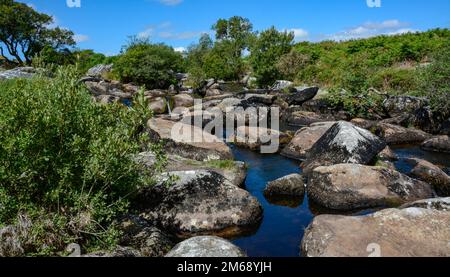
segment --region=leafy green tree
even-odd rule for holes
[[[118,57],[114,65],[114,72],[123,82],[132,82],[141,85],[145,85],[147,89],[162,88],[166,88],[173,84],[175,84],[176,80],[174,73],[182,71],[184,68],[184,61],[182,55],[174,51],[174,49],[164,44],[152,44],[148,42],[139,42],[137,43],[133,43],[125,49],[124,53]]]
[[[73,37],[73,32],[59,28],[51,28],[47,27],[53,22],[53,17],[36,11],[32,8],[23,3],[19,3],[12,0],[0,0],[0,55],[10,63],[19,64],[30,64],[33,57],[41,52],[46,47],[50,47],[55,50],[60,50],[75,44]],[[14,59],[9,58],[8,55]]]
[[[277,63],[282,56],[290,52],[292,48],[294,39],[294,34],[291,32],[281,32],[275,29],[275,27],[271,27],[270,29],[264,31],[255,39],[250,48],[251,53],[250,60],[255,76],[259,85],[266,86],[272,85],[274,81],[283,77],[282,73],[277,69]]]
[[[198,44],[194,44],[188,47],[186,62],[189,74],[190,81],[193,86],[197,88],[201,86],[204,80],[208,78],[207,73],[205,69],[206,63],[206,57],[212,50],[214,44],[211,38],[208,34],[202,34]]]
[[[253,26],[249,20],[245,18],[237,16],[235,16],[228,19],[220,19],[214,24],[212,28],[216,33],[216,42],[209,60],[217,58],[219,60],[215,63],[218,67],[211,68],[213,77],[228,80],[238,80],[245,72],[245,65],[242,58],[244,51],[249,47],[254,35],[252,31],[253,30]],[[225,73],[221,74],[216,74],[220,71],[220,67],[224,67]]]
[[[43,63],[47,64],[62,65],[70,65],[75,63],[76,59],[75,55],[68,49],[57,50],[48,45],[43,48],[39,54],[40,58],[41,58]]]
[[[211,28],[216,32],[216,39],[220,41],[229,41],[232,49],[234,58],[240,58],[242,55],[242,51],[249,46],[250,39],[252,35],[253,26],[249,20],[249,19],[237,16],[235,16],[228,19],[219,19],[215,25]]]

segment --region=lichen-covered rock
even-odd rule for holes
[[[251,103],[258,103],[266,105],[272,105],[277,97],[275,95],[261,94],[246,94],[244,98],[244,100],[245,100]]]
[[[35,75],[36,71],[33,67],[19,67],[9,70],[7,70],[0,72],[0,80],[5,79],[15,79],[20,78],[29,79],[33,77]]]
[[[312,99],[316,96],[319,91],[319,87],[298,87],[293,89],[293,94],[289,97],[288,101],[290,105],[301,105],[307,101],[311,100]]]
[[[421,143],[431,137],[431,135],[420,130],[413,128],[406,128],[396,125],[389,124],[385,123],[379,123],[375,128],[375,134],[382,138],[387,144],[392,145],[408,144]]]
[[[413,208],[413,207],[418,208],[435,210],[446,211],[450,211],[450,197],[446,197],[448,198],[437,198],[420,200],[410,203],[408,203],[400,207],[400,209]]]
[[[409,114],[409,115],[413,114],[416,110],[428,105],[428,100],[424,98],[415,97],[409,96],[392,96],[384,101],[383,105],[389,116],[394,117],[400,116],[404,114]]]
[[[136,202],[141,210],[145,210],[143,217],[152,222],[158,222],[164,229],[172,232],[181,237],[190,237],[198,235],[219,235],[229,237],[244,233],[246,229],[258,224],[262,218],[262,208],[258,201],[246,191],[232,184],[223,176],[211,171],[199,170],[195,171],[189,171],[171,172],[162,176],[159,184],[142,190],[138,194]]]
[[[334,121],[335,119],[332,115],[315,113],[316,112],[301,111],[297,111],[292,113],[291,113],[287,120],[288,124],[292,126],[308,126],[314,123]]]
[[[322,123],[316,123],[309,126],[301,129],[295,134],[293,138],[287,146],[281,151],[281,155],[289,158],[301,160],[306,159],[307,153],[318,140],[337,122],[324,122]]]
[[[308,196],[317,203],[327,208],[338,210],[349,210],[390,206],[398,206],[405,203],[421,199],[431,198],[434,194],[430,185],[421,181],[413,179],[396,171],[380,167],[374,167],[352,164],[340,164],[326,167],[318,167],[313,170],[308,183]]]
[[[395,161],[399,159],[398,155],[388,146],[386,146],[377,156],[379,160],[388,161]]]
[[[279,151],[282,146],[290,142],[290,137],[286,134],[282,132],[275,130],[265,128],[261,127],[253,127],[241,126],[237,128],[235,135],[230,136],[229,141],[233,143],[238,146],[247,148],[254,151],[261,150],[267,153],[275,153]]]
[[[355,118],[350,121],[350,122],[356,126],[365,129],[370,130],[377,125],[377,121],[364,119],[360,118]]]
[[[141,253],[137,250],[130,247],[124,247],[118,246],[115,250],[111,251],[99,251],[83,255],[80,257],[89,258],[129,258],[142,257]]]
[[[113,65],[111,64],[107,65],[103,64],[99,64],[89,69],[87,73],[87,76],[94,77],[102,77],[106,74],[112,71]]]
[[[148,122],[149,132],[152,139],[158,142],[162,140],[166,142],[165,147],[166,152],[187,158],[200,161],[221,160],[234,160],[233,155],[230,148],[219,138],[206,132],[200,128],[185,124],[157,118],[153,118]]]
[[[386,144],[381,140],[366,130],[355,126],[349,122],[340,121],[333,125],[314,145],[308,152],[306,161],[302,165],[305,173],[308,174],[315,168],[319,166],[325,166],[344,163],[359,164],[367,164],[373,160],[375,156],[385,148]]]
[[[244,162],[228,160],[207,161],[207,162],[188,159],[175,155],[167,154],[167,165],[165,168],[166,172],[181,171],[202,170],[213,171],[223,176],[234,185],[238,187],[243,187],[244,185],[247,174],[246,164]],[[145,152],[139,154],[136,158],[137,162],[144,165],[150,169],[154,169],[157,160],[155,155],[150,152]]]
[[[406,161],[411,164],[413,168],[409,174],[424,181],[432,185],[435,190],[439,196],[443,196],[445,197],[450,196],[450,177],[442,169],[431,163],[427,161],[415,158],[411,158]]]
[[[413,207],[402,209],[387,209],[368,216],[351,216],[323,215],[316,217],[307,229],[302,242],[302,255],[308,257],[446,257],[450,256],[450,246],[449,242],[450,234],[450,212],[434,209]]]
[[[161,97],[158,97],[150,100],[148,105],[149,109],[153,111],[154,114],[163,114],[167,112],[167,103],[165,99]]]
[[[141,256],[148,257],[162,257],[171,250],[174,245],[175,245],[167,234],[158,228],[152,225],[144,219],[138,216],[128,215],[121,219],[117,224],[118,228],[123,234],[119,242],[121,246],[130,247],[139,251]]]
[[[425,141],[421,146],[423,150],[435,152],[450,153],[450,137],[448,136],[440,136]]]
[[[194,99],[191,95],[185,94],[180,94],[173,97],[174,104],[174,108],[187,107],[185,108],[192,107],[194,104]]]
[[[271,88],[273,90],[281,90],[286,89],[292,86],[293,84],[293,82],[284,80],[277,80],[273,85]]]
[[[302,175],[298,174],[292,174],[268,183],[268,184],[264,191],[264,195],[267,197],[287,196],[294,197],[303,197],[305,193],[305,185],[304,180]]]
[[[218,237],[208,236],[199,236],[184,241],[175,246],[165,257],[197,258],[233,258],[246,257],[245,253],[239,248],[228,241]]]

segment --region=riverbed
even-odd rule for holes
[[[307,194],[303,199],[269,200],[264,197],[263,191],[267,183],[293,173],[301,173],[300,162],[283,157],[277,154],[267,155],[232,146],[236,160],[245,162],[248,167],[248,173],[246,181],[246,189],[259,200],[264,209],[264,217],[260,226],[253,231],[250,235],[233,240],[235,244],[242,248],[251,257],[300,257],[300,244],[305,230],[316,215],[335,213],[334,211],[326,210],[309,201]],[[395,164],[399,171],[405,173],[410,167],[404,159],[415,157],[427,160],[446,169],[450,168],[450,155],[423,151],[417,146],[400,146],[392,148],[400,158]],[[375,210],[365,210],[346,213],[350,215],[363,215],[375,212]]]

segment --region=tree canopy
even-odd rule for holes
[[[74,45],[73,32],[58,27],[54,28],[49,27],[53,22],[53,17],[36,11],[24,3],[19,3],[12,0],[0,0],[0,54],[3,59],[13,64],[29,64],[34,56],[42,51],[46,47],[50,47],[55,50],[60,50],[68,46]]]

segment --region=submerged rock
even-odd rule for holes
[[[225,177],[215,172],[202,170],[194,171],[181,171],[163,175],[160,183],[154,186],[146,188],[139,192],[136,200],[137,208],[145,211],[142,216],[149,221],[156,222],[166,230],[170,231],[180,237],[189,237],[197,235],[218,235],[229,237],[244,233],[250,228],[260,223],[262,216],[262,208],[258,201],[246,191],[237,187],[229,182]]]
[[[230,242],[224,239],[218,237],[208,236],[199,236],[184,241],[175,246],[166,256],[167,257],[197,258],[231,258],[246,257],[245,253],[241,249],[234,245]]]
[[[432,198],[433,192],[429,184],[413,179],[396,171],[380,167],[374,167],[352,164],[341,164],[337,165],[324,167],[318,167],[313,170],[308,183],[308,196],[317,203],[327,208],[338,210],[350,210],[390,206],[398,206],[404,203],[421,199]]]
[[[450,196],[450,177],[440,168],[433,164],[427,161],[415,158],[413,158],[406,161],[414,166],[412,170],[411,169],[410,175],[420,179],[432,185],[435,190],[439,196],[446,196],[444,197]]]
[[[421,147],[425,150],[435,152],[450,153],[450,137],[448,136],[440,136],[428,140],[423,143]]]
[[[200,128],[189,125],[162,119],[154,118],[148,122],[149,131],[152,139],[158,142],[162,140],[166,142],[165,148],[167,153],[178,155],[187,158],[200,161],[221,160],[234,160],[233,155],[230,148],[219,138],[204,131]]]
[[[332,126],[314,145],[308,153],[306,161],[302,165],[305,173],[308,174],[315,168],[319,166],[325,166],[344,163],[359,164],[367,164],[373,160],[375,156],[385,148],[386,144],[367,130],[357,127],[350,123],[341,121]]]
[[[316,123],[304,128],[300,129],[294,136],[290,143],[281,151],[281,155],[289,158],[302,160],[307,158],[307,153],[320,138],[337,122],[324,122],[322,123]]]
[[[402,209],[387,209],[368,216],[351,216],[323,215],[316,217],[306,231],[301,246],[303,256],[312,257],[448,257],[450,252],[450,245],[447,241],[450,237],[450,212],[438,210],[413,207]]]

